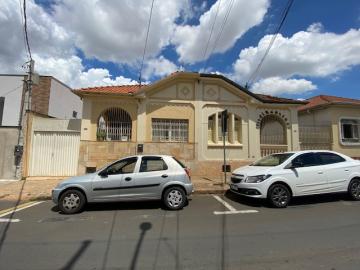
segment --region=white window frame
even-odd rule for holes
[[[360,118],[358,117],[341,117],[339,120],[338,126],[339,132],[339,140],[341,145],[349,146],[350,145],[360,145]],[[346,138],[343,138],[343,134],[342,121],[345,120],[356,120],[358,123],[358,133],[359,139],[358,137],[358,142],[354,142],[342,141]]]
[[[187,119],[177,119],[157,118],[152,118],[151,120],[152,136],[152,142],[171,142],[188,143],[189,139],[189,120]],[[156,131],[154,128],[154,121],[163,121],[163,123],[156,123],[159,125],[163,125],[163,128]],[[176,127],[177,124],[177,129],[178,135],[179,136],[175,137],[172,133]],[[160,133],[159,134],[155,136],[154,133],[156,132]],[[184,127],[187,129],[180,129]],[[167,124],[169,128],[167,130]],[[168,134],[166,135],[164,137],[164,134]],[[173,125],[172,127],[170,126]]]

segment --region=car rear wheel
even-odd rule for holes
[[[354,179],[350,182],[348,192],[352,199],[359,201],[360,199],[360,179],[356,178],[358,179]]]
[[[285,185],[281,184],[275,184],[271,186],[268,192],[268,199],[271,205],[272,206],[278,208],[283,208],[287,207],[289,203],[291,198],[291,194],[289,190]]]
[[[77,190],[67,190],[60,196],[60,200],[59,201],[58,206],[61,212],[65,214],[73,214],[82,211],[85,205],[86,201],[85,197],[83,193]]]
[[[166,207],[171,210],[178,210],[183,208],[185,204],[187,199],[185,193],[183,189],[179,187],[170,187],[164,192],[163,201]]]

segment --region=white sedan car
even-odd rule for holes
[[[285,207],[289,204],[291,197],[318,194],[341,192],[348,192],[352,199],[356,200],[360,200],[360,162],[342,154],[330,151],[314,150],[310,151],[288,152],[269,155],[250,165],[236,169],[233,173],[231,179],[230,190],[234,193],[256,198],[267,198],[272,206],[279,208]]]

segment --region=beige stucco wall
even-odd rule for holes
[[[81,140],[96,141],[97,124],[101,113],[108,109],[113,108],[120,108],[126,111],[130,116],[132,120],[132,130],[131,141],[136,143],[137,127],[137,119],[138,105],[136,100],[131,98],[123,97],[85,97],[83,104],[83,117],[82,121],[81,134]]]
[[[146,142],[152,142],[152,119],[156,118],[169,119],[177,119],[188,120],[189,128],[188,135],[189,143],[194,143],[194,130],[195,126],[194,121],[194,106],[190,103],[179,103],[169,102],[165,103],[159,102],[150,102],[146,106],[146,121],[144,130],[146,131]]]
[[[79,169],[83,171],[86,166],[93,164],[97,167],[116,158],[126,154],[134,154],[136,150],[136,143],[144,143],[144,153],[153,154],[166,154],[173,155],[190,164],[197,173],[208,172],[214,173],[214,170],[210,170],[216,162],[216,171],[220,171],[223,158],[222,142],[215,144],[208,143],[208,117],[213,114],[227,109],[229,113],[233,114],[241,118],[241,142],[227,144],[226,155],[228,161],[233,164],[243,164],[260,157],[260,129],[258,124],[262,114],[267,110],[281,114],[288,123],[286,131],[288,150],[299,150],[298,133],[298,122],[296,106],[292,105],[264,104],[222,80],[214,78],[197,77],[193,74],[161,81],[152,85],[138,95],[130,97],[114,97],[98,96],[94,97],[88,96],[84,97],[84,103],[81,138],[82,142],[81,159]],[[133,121],[132,142],[127,143],[121,142],[96,142],[96,132],[98,117],[104,110],[113,107],[120,107],[129,113]],[[179,119],[187,119],[189,123],[189,141],[184,143],[160,143],[152,142],[152,118]],[[113,147],[119,150],[114,152]]]
[[[341,128],[340,123],[340,119],[349,117],[350,118],[354,117],[355,118],[360,118],[360,109],[358,108],[342,107],[332,107],[334,108],[329,108],[329,114],[331,115],[332,121],[333,143],[333,150],[336,151],[340,152],[352,157],[360,157],[360,146],[359,144],[355,145],[345,145],[341,143],[341,139],[340,130]]]
[[[318,110],[314,110],[307,112],[303,112],[299,113],[299,121],[302,126],[311,125],[319,126],[322,125],[327,125],[331,126],[333,142],[332,143],[332,150],[345,154],[352,157],[360,157],[360,145],[345,145],[341,143],[341,138],[340,131],[341,133],[340,119],[349,117],[360,118],[360,109],[355,107],[345,106],[335,106],[335,105]]]

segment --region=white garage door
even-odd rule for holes
[[[32,142],[32,150],[30,156],[30,164],[29,172],[30,176],[72,176],[77,174],[80,140],[80,133],[76,132],[34,132]]]

